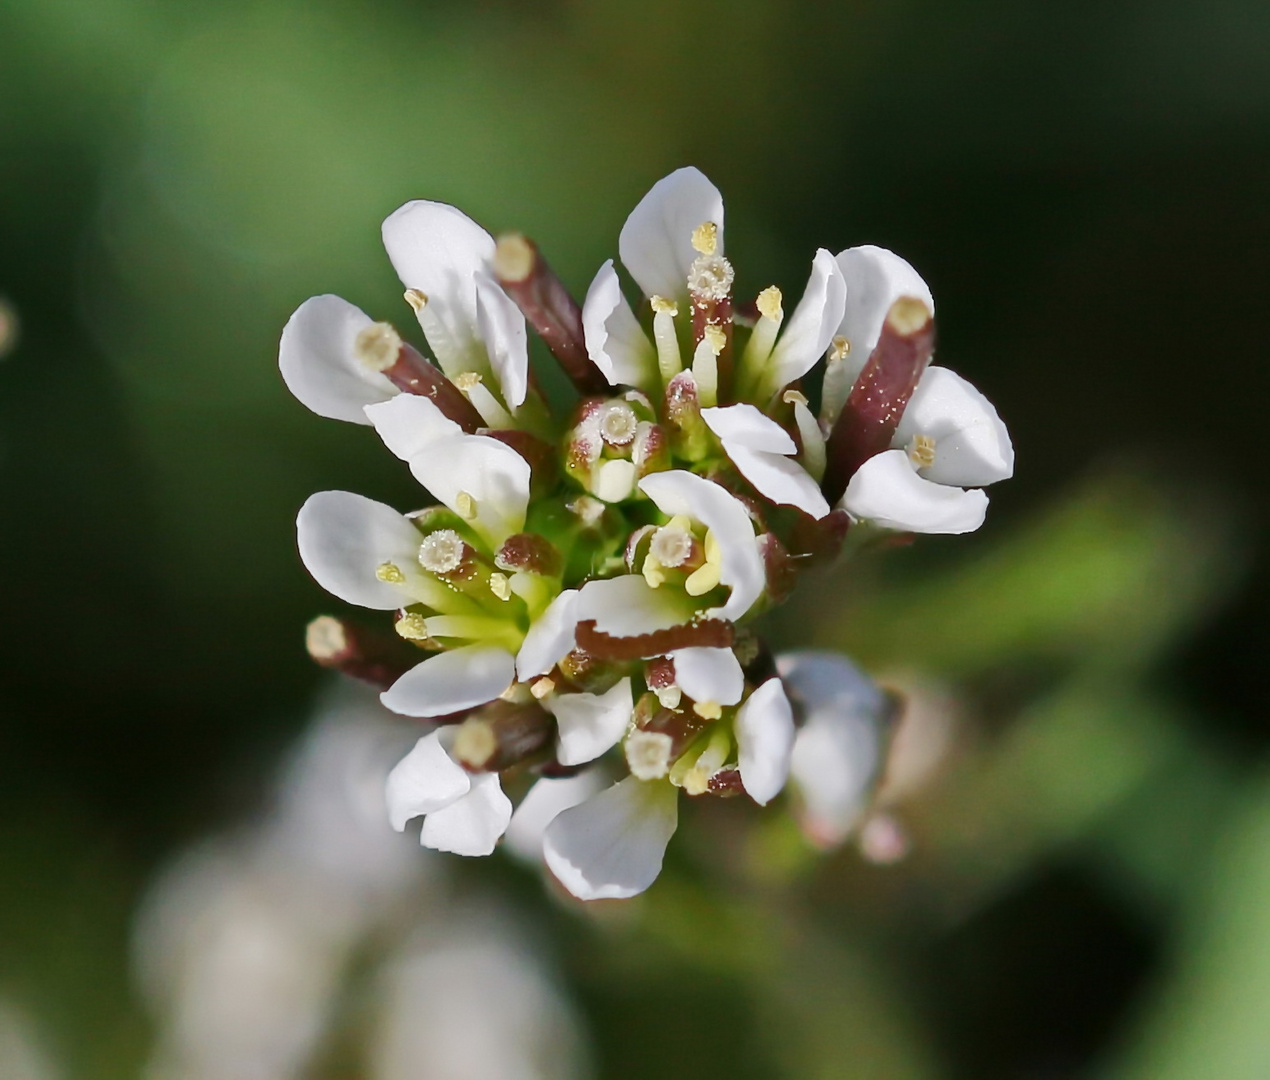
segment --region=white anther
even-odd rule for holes
[[[678,709],[682,701],[682,689],[678,686],[674,684],[653,691],[662,707],[673,711]]]
[[[666,733],[637,730],[625,740],[624,751],[631,774],[640,780],[654,780],[665,776],[669,770],[673,740]]]
[[[442,529],[428,535],[421,542],[418,553],[418,560],[423,569],[436,574],[450,573],[459,567],[465,554],[466,545],[459,533],[449,529]]]
[[[397,361],[403,344],[400,336],[393,326],[386,322],[375,322],[363,328],[355,337],[353,349],[355,355],[361,363],[372,371],[381,372],[393,366]]]
[[[509,600],[511,593],[510,578],[506,575],[499,572],[494,572],[490,574],[489,585],[490,589],[494,596],[503,601]]]

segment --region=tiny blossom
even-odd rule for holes
[[[987,485],[1011,475],[1014,456],[1007,432],[985,397],[949,369],[933,366],[934,302],[923,280],[899,257],[875,247],[816,251],[804,291],[788,317],[779,287],[737,299],[718,189],[691,167],[659,180],[631,213],[617,240],[619,260],[642,295],[633,305],[613,260],[604,262],[579,306],[528,238],[514,232],[496,239],[452,206],[412,201],[384,222],[384,242],[435,361],[345,300],[321,295],[300,306],[281,336],[280,369],[294,395],[319,415],[369,425],[424,489],[423,509],[406,513],[347,492],[318,492],[298,515],[299,554],[314,578],[341,601],[393,614],[390,634],[327,615],[310,626],[308,648],[319,663],[378,684],[386,707],[429,723],[389,779],[387,800],[394,828],[421,817],[423,845],[463,855],[489,854],[504,835],[519,854],[536,850],[559,881],[579,899],[630,897],[652,884],[677,825],[679,797],[744,797],[766,806],[794,779],[794,810],[817,843],[836,842],[857,825],[875,775],[881,745],[841,725],[842,683],[855,680],[875,707],[859,730],[879,732],[884,699],[863,674],[797,656],[775,660],[750,624],[789,593],[801,570],[836,557],[849,528],[964,533],[983,523]],[[527,328],[539,335],[577,392],[562,412],[529,377]]]

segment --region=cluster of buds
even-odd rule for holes
[[[393,613],[394,634],[375,634],[328,615],[309,626],[309,652],[322,663],[381,685],[387,708],[431,723],[388,780],[387,802],[394,827],[421,816],[424,845],[465,855],[490,854],[517,815],[534,815],[547,865],[568,891],[584,899],[633,896],[654,881],[677,821],[679,796],[742,796],[767,805],[793,778],[822,838],[843,832],[859,809],[860,763],[823,750],[843,742],[824,732],[855,709],[886,710],[846,660],[809,654],[774,657],[752,629],[753,619],[789,594],[801,570],[837,555],[849,527],[910,532],[966,533],[982,524],[988,500],[981,487],[1012,474],[1013,454],[1006,430],[985,397],[952,372],[932,365],[934,304],[927,286],[903,259],[874,246],[816,253],[806,290],[788,318],[775,285],[748,302],[735,299],[719,191],[696,169],[682,169],[659,181],[632,212],[619,237],[620,260],[644,298],[632,308],[611,259],[599,270],[580,307],[525,236],[494,237],[451,205],[408,202],[383,223],[383,240],[436,362],[338,296],[317,296],[298,308],[281,336],[280,369],[293,394],[319,415],[371,425],[435,502],[408,514],[346,491],[314,494],[298,515],[299,553],[318,583],[344,602]],[[529,372],[528,322],[578,391],[567,413],[554,411]],[[534,783],[514,813],[510,795]]]

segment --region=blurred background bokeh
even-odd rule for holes
[[[0,485],[0,1076],[28,1080],[123,1078],[450,1080],[551,1077],[1238,1080],[1270,1077],[1270,706],[1265,413],[1270,382],[1258,321],[1270,284],[1270,8],[1256,0],[694,0],[423,3],[410,0],[9,0],[0,7]],[[294,513],[311,490],[343,487],[407,507],[414,486],[366,430],[319,420],[287,395],[276,372],[276,339],[290,311],[312,293],[338,292],[380,318],[411,322],[378,237],[381,218],[414,196],[452,201],[493,229],[525,229],[579,294],[614,247],[624,215],[653,181],[681,164],[699,165],[723,190],[742,292],[776,282],[796,296],[815,248],[877,243],[904,254],[939,300],[942,357],[992,398],[1016,439],[1017,478],[994,488],[987,527],[969,538],[934,539],[837,571],[770,624],[777,644],[839,646],[913,697],[904,764],[863,840],[819,858],[779,815],[740,834],[715,804],[686,813],[666,876],[639,902],[581,914],[508,858],[458,865],[366,824],[361,778],[400,732],[313,667],[302,649],[305,621],[330,606],[294,555]]]

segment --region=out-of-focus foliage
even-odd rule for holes
[[[728,826],[694,803],[666,877],[642,900],[579,918],[506,863],[456,867],[459,878],[514,895],[556,953],[588,1022],[603,1077],[1260,1078],[1270,1073],[1270,1047],[1258,1009],[1270,984],[1266,649],[1262,406],[1270,387],[1249,304],[1268,290],[1264,179],[1270,159],[1270,12],[1252,0],[1090,4],[783,0],[505,3],[14,0],[0,7],[0,294],[22,331],[0,362],[0,619],[0,1076],[135,1077],[153,1038],[127,968],[133,910],[160,861],[199,836],[260,813],[275,762],[301,725],[320,683],[300,647],[303,622],[326,603],[294,558],[293,514],[310,490],[342,486],[407,506],[415,492],[364,431],[319,422],[285,394],[274,368],[277,335],[289,312],[311,293],[338,291],[377,316],[408,322],[376,224],[412,196],[451,200],[493,228],[524,228],[579,293],[614,247],[624,214],[653,180],[684,162],[702,166],[728,198],[728,248],[756,268],[796,296],[814,247],[877,242],[908,256],[934,288],[944,356],[995,401],[1019,444],[1018,479],[999,486],[983,533],[859,559],[772,623],[778,644],[844,647],[875,673],[957,705],[937,767],[886,806],[913,849],[899,866],[810,852],[788,823]]]

